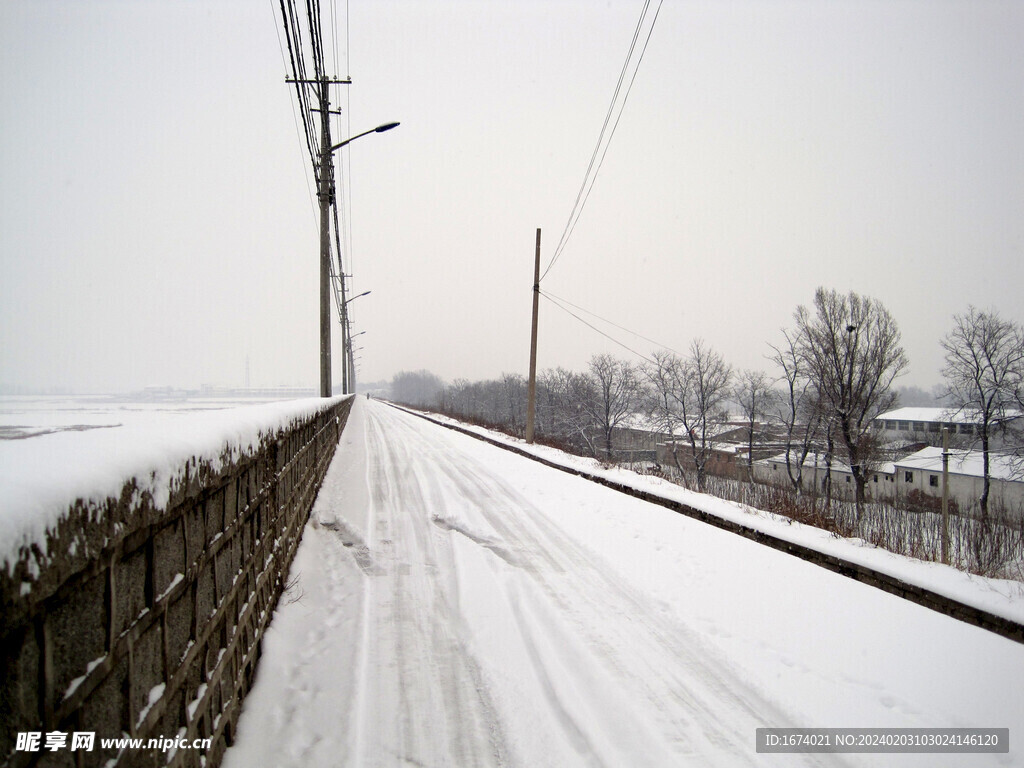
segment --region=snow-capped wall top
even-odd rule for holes
[[[193,457],[217,470],[223,457],[236,458],[256,449],[263,435],[272,434],[337,403],[341,398],[312,398],[232,407],[230,403],[185,402],[159,405],[95,400],[48,400],[11,398],[0,400],[0,462],[0,562],[13,563],[22,547],[37,544],[45,550],[47,533],[77,500],[99,503],[110,497],[118,497],[126,483],[134,478],[140,491],[150,493],[156,508],[163,508],[169,497],[172,482]]]

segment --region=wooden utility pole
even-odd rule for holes
[[[528,396],[525,439],[527,443],[533,444],[534,440],[535,410],[536,404],[536,367],[539,299],[541,229],[537,228],[536,233],[535,266],[534,275],[532,312],[531,343],[528,388]]]

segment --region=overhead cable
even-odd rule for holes
[[[271,10],[275,20],[275,25],[286,78],[291,74],[289,67],[289,62],[284,50],[284,42],[281,37],[281,32],[279,28],[276,28],[276,13],[274,9],[274,0],[270,0]],[[317,213],[308,174],[310,168],[303,163],[303,168],[306,179],[314,225],[316,225],[316,217]],[[299,124],[299,117],[295,102],[290,101],[293,114],[293,122],[296,130],[296,134],[301,144],[303,138],[303,130]],[[301,146],[299,150],[301,156]]]
[[[635,355],[648,362],[655,362],[649,357],[639,352],[622,342],[601,330],[569,310],[550,295],[542,291],[540,294],[555,306],[604,337]]]
[[[540,290],[541,295],[568,305],[618,329],[626,332],[637,338],[644,340],[656,346],[677,354],[682,354],[667,345],[661,343],[636,332],[623,326],[617,324],[597,314],[571,302],[563,298],[556,296],[548,291]]]
[[[632,66],[633,71],[624,93],[622,89],[635,54],[638,41],[651,5],[651,0],[645,0],[630,46],[616,85],[585,175],[567,222],[550,261],[541,276],[542,280],[554,265],[564,250],[589,197],[605,157],[627,101],[656,22],[663,0],[660,0],[647,29],[647,34],[640,52]],[[612,117],[617,112],[613,123]]]

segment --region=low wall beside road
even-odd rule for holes
[[[181,466],[166,498],[156,507],[152,494],[129,479],[118,498],[74,504],[47,535],[44,557],[36,547],[0,570],[0,643],[3,651],[0,684],[0,764],[14,766],[47,765],[130,765],[215,766],[232,740],[241,702],[252,683],[263,633],[286,586],[286,576],[305,524],[353,402],[349,399],[328,400],[261,436],[254,451],[227,452],[221,462],[194,457]],[[208,747],[192,749],[102,749],[101,738],[149,738],[189,745],[209,740]],[[75,733],[96,734],[92,749],[72,749]],[[66,743],[54,750],[46,749],[49,734],[65,735]],[[37,745],[24,734],[39,734]]]

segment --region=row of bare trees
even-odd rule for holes
[[[627,425],[640,425],[665,436],[678,470],[685,476],[676,451],[682,451],[699,490],[704,488],[708,463],[730,406],[739,412],[746,427],[748,477],[753,478],[751,465],[757,425],[769,420],[782,433],[789,481],[797,495],[808,491],[803,465],[813,451],[824,458],[823,491],[830,498],[832,463],[841,461],[852,475],[858,514],[865,500],[868,478],[886,457],[873,424],[877,417],[897,405],[896,380],[909,367],[897,324],[888,310],[877,299],[819,288],[811,305],[796,308],[793,326],[783,329],[781,344],[770,346],[775,378],[761,371],[736,371],[701,338],[693,341],[685,355],[661,349],[638,365],[606,354],[593,356],[585,372],[551,369],[538,376],[536,426],[537,436],[583,454],[613,458],[615,430]],[[950,406],[977,420],[986,476],[981,515],[987,515],[989,459],[994,433],[1005,436],[1023,421],[1024,333],[1019,325],[1001,318],[995,311],[981,312],[973,308],[954,318],[953,328],[941,343],[946,353],[945,390]],[[513,373],[484,383],[458,380],[444,387],[430,373],[400,374],[402,388],[431,393],[435,402],[411,401],[522,436],[525,428],[526,380]]]

